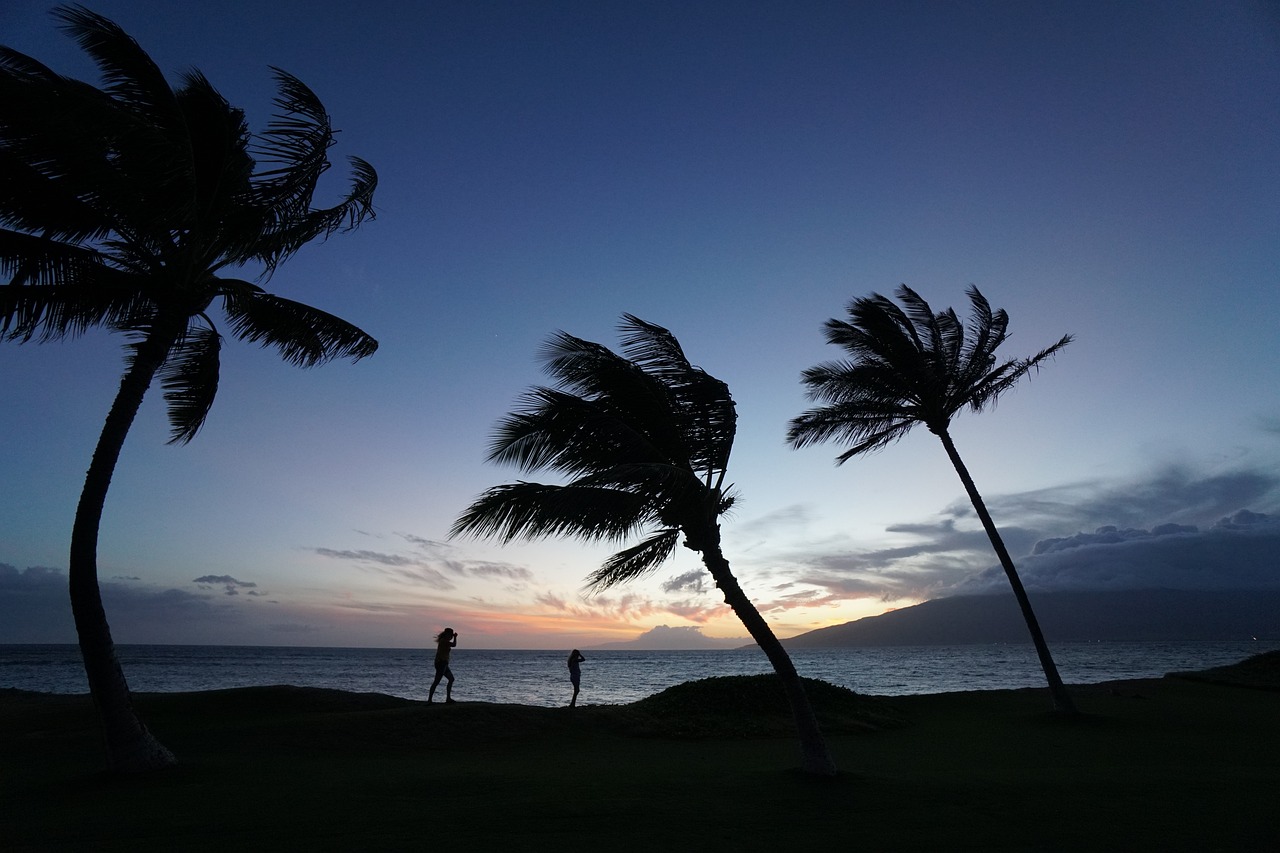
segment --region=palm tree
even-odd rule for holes
[[[451,534],[512,540],[557,536],[620,543],[640,535],[640,541],[611,556],[588,578],[587,588],[596,592],[650,574],[671,556],[679,543],[698,553],[727,602],[768,658],[784,686],[798,729],[804,770],[813,774],[834,775],[836,768],[796,670],[788,654],[740,586],[722,552],[719,519],[736,501],[725,479],[736,428],[736,409],[726,384],[689,363],[675,337],[664,328],[625,314],[620,325],[625,357],[601,345],[558,332],[541,353],[546,370],[556,381],[555,387],[534,387],[520,398],[517,410],[499,422],[487,460],[514,465],[526,472],[549,470],[568,476],[567,484],[520,482],[496,486],[483,492],[454,524]]]
[[[973,504],[1012,587],[1047,678],[1054,709],[1068,714],[1076,710],[1057,670],[1015,566],[948,431],[952,417],[963,408],[982,411],[1044,361],[1072,342],[1070,334],[1030,358],[997,362],[995,351],[1007,338],[1008,316],[1004,310],[994,311],[976,287],[967,289],[971,310],[967,329],[952,309],[934,314],[925,300],[904,284],[895,294],[904,307],[879,294],[853,300],[848,309],[849,321],[828,320],[825,327],[826,342],[842,346],[851,359],[820,364],[805,371],[802,378],[811,399],[826,403],[790,421],[787,442],[796,448],[834,439],[854,445],[837,457],[837,464],[896,441],[921,422],[940,439]]]
[[[96,557],[98,531],[108,487],[124,441],[148,389],[158,377],[168,406],[172,443],[187,443],[200,431],[216,394],[222,336],[209,312],[220,301],[226,329],[241,340],[274,347],[287,362],[306,367],[341,357],[358,359],[373,353],[378,343],[356,326],[312,307],[267,293],[258,285],[223,272],[255,264],[261,282],[304,245],[370,219],[377,175],[366,162],[353,158],[350,190],[334,207],[314,208],[311,201],[319,178],[329,167],[326,149],[334,142],[330,121],[319,99],[299,79],[276,69],[278,114],[262,134],[250,134],[243,112],[231,106],[198,71],[187,72],[175,90],[140,46],[112,21],[79,7],[59,7],[53,14],[102,70],[103,88],[60,76],[26,55],[0,47],[0,276],[0,338],[20,342],[61,340],[100,326],[126,336],[126,367],[89,466],[75,516],[69,558],[70,598],[90,690],[103,721],[110,767],[122,772],[168,766],[175,759],[136,718],[116,655],[98,587]]]

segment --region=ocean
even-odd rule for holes
[[[120,645],[117,652],[133,692],[190,692],[249,686],[292,685],[380,693],[425,701],[433,674],[431,649]],[[890,696],[972,690],[1042,687],[1045,681],[1032,645],[1022,644],[881,647],[795,650],[790,653],[801,675],[843,686],[864,694]],[[626,704],[684,682],[716,676],[760,674],[772,671],[764,654],[753,649],[706,651],[584,651],[581,704]],[[1061,675],[1068,684],[1155,677],[1233,663],[1275,648],[1275,643],[1236,642],[1062,643],[1051,646]],[[456,700],[550,706],[566,704],[571,691],[566,668],[567,651],[481,650],[457,647],[452,654]],[[0,687],[54,693],[88,692],[77,645],[0,645]]]

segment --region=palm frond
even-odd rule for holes
[[[205,325],[196,328],[175,346],[159,371],[171,426],[170,444],[185,444],[192,440],[204,424],[214,401],[218,388],[221,338],[213,327]]]
[[[1008,318],[1004,310],[993,312],[988,302],[976,287],[971,285],[966,291],[971,303],[970,317],[968,322],[969,340],[961,361],[955,369],[954,392],[962,395],[978,387],[992,371],[996,363],[994,352],[1006,339]]]
[[[105,258],[95,249],[23,232],[0,228],[0,274],[8,278],[13,286],[69,284],[101,278],[113,271],[103,265]]]
[[[954,325],[955,313],[942,312],[935,314],[925,299],[904,283],[897,288],[895,295],[905,308],[904,312],[908,322],[904,328],[910,328],[916,349],[921,354],[927,356],[929,361],[938,361],[948,349],[947,336],[955,334],[950,327]],[[883,303],[880,309],[885,310]]]
[[[353,230],[366,220],[376,218],[372,200],[377,184],[377,175],[372,166],[360,158],[349,157],[352,173],[350,191],[336,204],[327,208],[315,209],[294,217],[281,216],[279,210],[265,208],[272,224],[264,229],[252,247],[253,251],[243,255],[244,259],[260,260],[266,267],[266,277],[270,276],[278,266],[293,255],[303,246],[315,239],[326,239],[336,232]]]
[[[688,453],[689,462],[695,469],[721,476],[727,467],[736,431],[736,407],[727,384],[690,363],[676,338],[667,329],[625,313],[620,326],[623,350],[629,359],[646,373],[659,379],[674,399],[676,419]]]
[[[1074,340],[1074,336],[1067,334],[1053,345],[1026,359],[1011,359],[989,372],[974,388],[968,405],[975,411],[980,411],[990,404],[994,404],[1000,395],[1011,388],[1034,371],[1038,372],[1042,362],[1054,356],[1063,348]]]
[[[522,482],[494,486],[481,494],[456,520],[449,535],[497,539],[505,544],[515,539],[536,539],[554,536],[565,536],[586,541],[619,541],[632,534],[650,520],[649,508],[643,498],[614,489]]]
[[[791,447],[800,448],[833,440],[852,445],[854,449],[839,456],[836,464],[841,464],[852,456],[875,450],[901,439],[920,421],[915,410],[891,403],[877,404],[861,401],[841,403],[808,410],[790,421],[786,440]]]
[[[662,461],[623,461],[594,471],[577,478],[573,481],[575,485],[620,489],[636,494],[654,505],[662,505],[674,502],[699,503],[706,499],[708,492],[703,483],[691,470]]]
[[[102,187],[115,181],[115,166],[111,161],[111,138],[125,134],[122,112],[102,92],[85,84],[61,78],[42,68],[41,73],[30,75],[11,69],[0,70],[0,223],[53,240],[80,240],[100,238],[110,230],[109,222],[104,221]]]
[[[1007,338],[1007,313],[994,310],[976,287],[967,288],[971,308],[967,325],[963,325],[952,308],[935,313],[920,295],[903,284],[895,293],[902,306],[879,294],[853,300],[848,309],[849,321],[831,319],[824,326],[827,341],[845,348],[849,359],[821,364],[801,374],[810,399],[826,403],[790,421],[787,441],[794,448],[836,439],[853,445],[836,459],[840,462],[900,439],[917,422],[936,432],[945,430],[954,414],[966,406],[978,412],[1072,340],[1070,335],[1028,360],[1013,359],[998,364],[993,353]]]
[[[527,472],[544,469],[555,470],[574,476],[594,471],[622,460],[663,459],[662,455],[646,435],[604,403],[586,399],[552,388],[534,387],[520,397],[515,411],[503,418],[496,427],[487,459],[492,462],[514,465]]]
[[[665,388],[634,363],[604,346],[563,332],[552,335],[541,347],[538,356],[546,372],[555,379],[557,388],[584,398],[593,400],[638,398],[649,406],[668,405]]]
[[[668,329],[641,319],[627,312],[622,317],[619,325],[622,349],[627,359],[651,375],[662,377],[665,384],[681,382],[686,374],[694,369],[676,338]]]
[[[587,578],[583,588],[590,592],[597,592],[638,579],[651,573],[669,559],[679,543],[681,531],[674,528],[663,528],[635,545],[614,554]]]
[[[266,131],[257,136],[253,149],[257,160],[272,167],[258,173],[260,191],[271,200],[271,206],[297,214],[310,208],[312,193],[321,174],[329,168],[327,151],[334,141],[330,116],[317,95],[297,77],[277,67],[271,67],[279,90],[273,101],[278,113],[269,121]]]
[[[189,140],[181,157],[175,157],[166,175],[155,185],[172,195],[158,205],[159,211],[171,221],[187,221],[194,230],[219,235],[220,242],[231,243],[252,238],[261,228],[261,223],[247,203],[250,192],[254,162],[248,150],[250,131],[243,111],[232,106],[199,70],[185,72],[178,97]],[[246,229],[247,235],[236,234],[238,229]],[[157,228],[161,223],[157,221],[150,227]]]
[[[224,308],[233,333],[242,340],[276,348],[287,362],[302,367],[310,367],[338,358],[357,360],[373,354],[379,343],[362,330],[347,321],[313,307],[266,293],[260,288],[245,281],[224,279]]]
[[[688,464],[688,450],[677,414],[678,406],[672,391],[659,378],[648,373],[635,363],[599,344],[561,332],[546,341],[539,353],[545,369],[556,380],[558,389],[591,401],[639,435],[664,458],[680,464]]]
[[[5,138],[0,149],[0,224],[28,233],[32,239],[77,243],[104,237],[110,229],[89,200],[76,190],[72,182],[62,179],[63,170],[58,177],[36,169],[23,157],[18,156]],[[42,147],[39,154],[47,167],[50,149]],[[0,108],[7,107],[7,101],[0,100]]]
[[[63,5],[53,11],[54,16],[63,22],[61,28],[72,36],[95,61],[106,85],[102,89],[132,114],[142,117],[154,128],[160,128],[170,134],[180,134],[181,122],[173,91],[160,69],[136,41],[114,22],[79,5]]]
[[[122,274],[108,268],[87,265],[76,268],[72,283],[31,285],[17,284],[0,285],[0,339],[24,342],[35,340],[40,343],[76,337],[91,327],[100,326],[123,328],[133,325],[150,312],[150,305],[145,296],[129,285]]]
[[[43,80],[47,82],[59,80],[59,75],[37,60],[6,46],[0,45],[0,71],[10,75]]]

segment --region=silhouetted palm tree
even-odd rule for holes
[[[952,417],[964,407],[979,412],[1073,339],[1069,334],[1031,358],[997,362],[995,351],[1007,338],[1008,317],[1004,310],[993,311],[976,286],[968,289],[971,311],[967,329],[952,309],[934,314],[925,300],[903,284],[895,294],[904,307],[879,294],[854,300],[848,308],[849,321],[829,319],[825,326],[826,341],[846,349],[850,360],[824,363],[804,371],[802,378],[811,399],[826,403],[790,421],[787,442],[798,448],[832,439],[854,445],[836,458],[838,464],[896,441],[920,423],[939,437],[984,527],[1015,594],[1047,678],[1054,707],[1059,711],[1074,713],[1075,707],[1061,680],[1019,575],[980,495],[948,432]]]
[[[128,431],[153,380],[159,377],[168,406],[172,444],[190,441],[205,422],[217,389],[221,336],[209,312],[220,301],[227,330],[242,340],[276,348],[289,363],[310,367],[340,356],[358,359],[374,352],[378,342],[350,323],[303,304],[269,294],[249,281],[221,275],[226,270],[255,264],[264,279],[305,244],[370,219],[376,176],[370,165],[353,157],[350,191],[334,207],[312,208],[312,197],[334,138],[328,115],[315,94],[290,74],[275,69],[278,113],[263,134],[251,135],[242,111],[232,107],[197,70],[184,74],[179,88],[171,88],[149,56],[115,23],[80,7],[61,7],[53,13],[102,70],[103,88],[59,76],[34,59],[0,47],[0,272],[10,280],[0,287],[0,338],[19,342],[60,340],[99,326],[126,335],[126,368],[88,469],[73,528],[69,561],[70,597],[91,693],[103,717],[110,765],[125,772],[170,765],[174,757],[136,720],[102,605],[95,566],[98,531],[109,483]]]
[[[647,575],[668,559],[679,543],[699,553],[724,598],[770,660],[784,687],[798,727],[804,770],[815,774],[834,775],[835,766],[792,660],[735,579],[721,549],[719,518],[736,500],[725,480],[736,429],[736,409],[726,384],[689,363],[675,337],[666,329],[625,314],[620,325],[625,357],[601,345],[560,332],[548,342],[542,354],[547,372],[556,380],[556,387],[534,387],[520,398],[518,409],[500,422],[490,448],[489,461],[512,464],[527,472],[550,469],[568,476],[567,484],[519,482],[489,488],[457,519],[451,534],[498,538],[502,541],[557,536],[620,543],[641,535],[641,541],[614,554],[587,579],[590,590],[601,590]]]

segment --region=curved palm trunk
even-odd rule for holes
[[[799,676],[790,657],[767,623],[740,587],[718,545],[701,549],[703,561],[730,606],[756,642],[765,653],[782,683],[796,723],[802,755],[802,769],[807,773],[824,776],[836,776],[837,769]]]
[[[940,438],[947,453],[969,496],[1011,585],[1016,599],[1026,623],[1047,681],[1054,710],[1065,714],[1077,714],[1077,710],[1060,676],[1020,578],[1000,535],[982,499],[947,430],[942,429],[933,431]]]
[[[122,446],[150,383],[165,358],[173,341],[143,342],[132,365],[125,373],[95,449],[76,512],[71,541],[69,569],[70,599],[89,688],[102,721],[109,768],[119,772],[138,772],[176,765],[175,756],[157,740],[140,721],[133,710],[128,686],[116,655],[99,588],[96,559],[99,527],[109,486]]]

